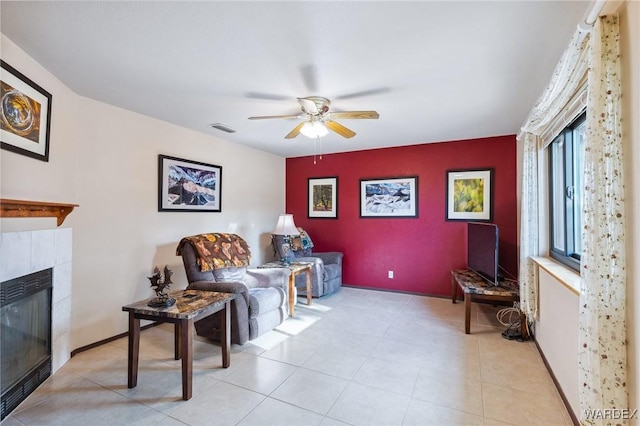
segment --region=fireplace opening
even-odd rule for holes
[[[1,414],[2,420],[51,375],[52,366],[51,349],[52,297],[52,268],[0,283],[0,348]]]

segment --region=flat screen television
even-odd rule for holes
[[[468,222],[467,249],[467,267],[475,272],[491,284],[498,285],[499,279],[498,253],[499,239],[498,226],[490,223],[486,223]]]

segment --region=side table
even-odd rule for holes
[[[280,262],[271,262],[258,266],[258,268],[288,268],[290,272],[288,284],[288,295],[289,315],[294,316],[296,292],[295,287],[295,280],[298,275],[302,273],[306,273],[306,285],[307,305],[311,307],[312,301],[312,263],[306,262],[292,262],[288,264]]]
[[[505,281],[498,286],[492,286],[472,270],[451,270],[452,297],[452,303],[456,303],[456,299],[458,287],[463,291],[465,307],[465,334],[470,334],[470,318],[471,302],[479,300],[500,301],[514,302],[519,300],[519,286],[517,282]]]
[[[223,310],[221,329],[223,334],[221,338],[222,350],[222,367],[227,368],[230,364],[230,310],[230,302],[235,298],[235,294],[195,290],[177,290],[169,293],[170,297],[175,298],[176,302],[173,306],[165,308],[156,308],[146,305],[150,299],[144,300],[123,306],[122,310],[129,313],[128,358],[128,388],[134,388],[137,384],[137,380],[139,357],[140,331],[140,320],[143,319],[158,322],[166,322],[175,324],[174,346],[175,360],[182,359],[182,386],[183,400],[189,400],[192,396],[193,352],[192,348],[193,336],[193,323],[197,320]]]

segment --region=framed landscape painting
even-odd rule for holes
[[[418,216],[417,199],[417,176],[411,176],[409,177],[371,179],[360,179],[360,217],[376,217],[381,218],[404,217],[412,217],[414,218]]]
[[[0,60],[1,69],[0,76],[0,148],[47,162],[49,158],[50,127],[52,95],[5,62]]]
[[[482,169],[480,170],[451,170],[447,171],[446,195],[446,220],[451,221],[459,220],[462,221],[492,221],[493,169]]]
[[[159,155],[158,169],[159,184],[158,211],[205,212],[221,212],[221,181],[222,167],[215,165],[172,157]]]
[[[331,218],[333,219],[338,217],[337,210],[337,205],[338,177],[325,177],[321,178],[308,178],[308,218]]]

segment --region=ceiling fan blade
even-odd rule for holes
[[[280,101],[287,101],[292,99],[292,97],[278,94],[267,93],[257,92],[246,92],[245,95],[247,98],[260,99]]]
[[[360,97],[371,96],[380,94],[388,92],[391,90],[389,87],[381,87],[357,92],[336,96],[334,99],[339,100],[346,99],[350,99]]]
[[[300,118],[300,117],[299,113],[295,115],[283,115],[263,116],[257,116],[249,117],[247,118],[251,120],[266,119],[289,119]]]
[[[342,125],[334,121],[326,120],[328,121],[324,121],[325,126],[336,133],[346,138],[350,138],[356,135],[356,133]]]
[[[345,111],[341,112],[334,112],[330,113],[332,118],[351,119],[379,119],[379,114],[375,111]]]
[[[306,122],[301,122],[303,123],[298,124],[290,133],[285,136],[285,139],[291,139],[296,137],[300,134],[300,130],[305,123]]]

